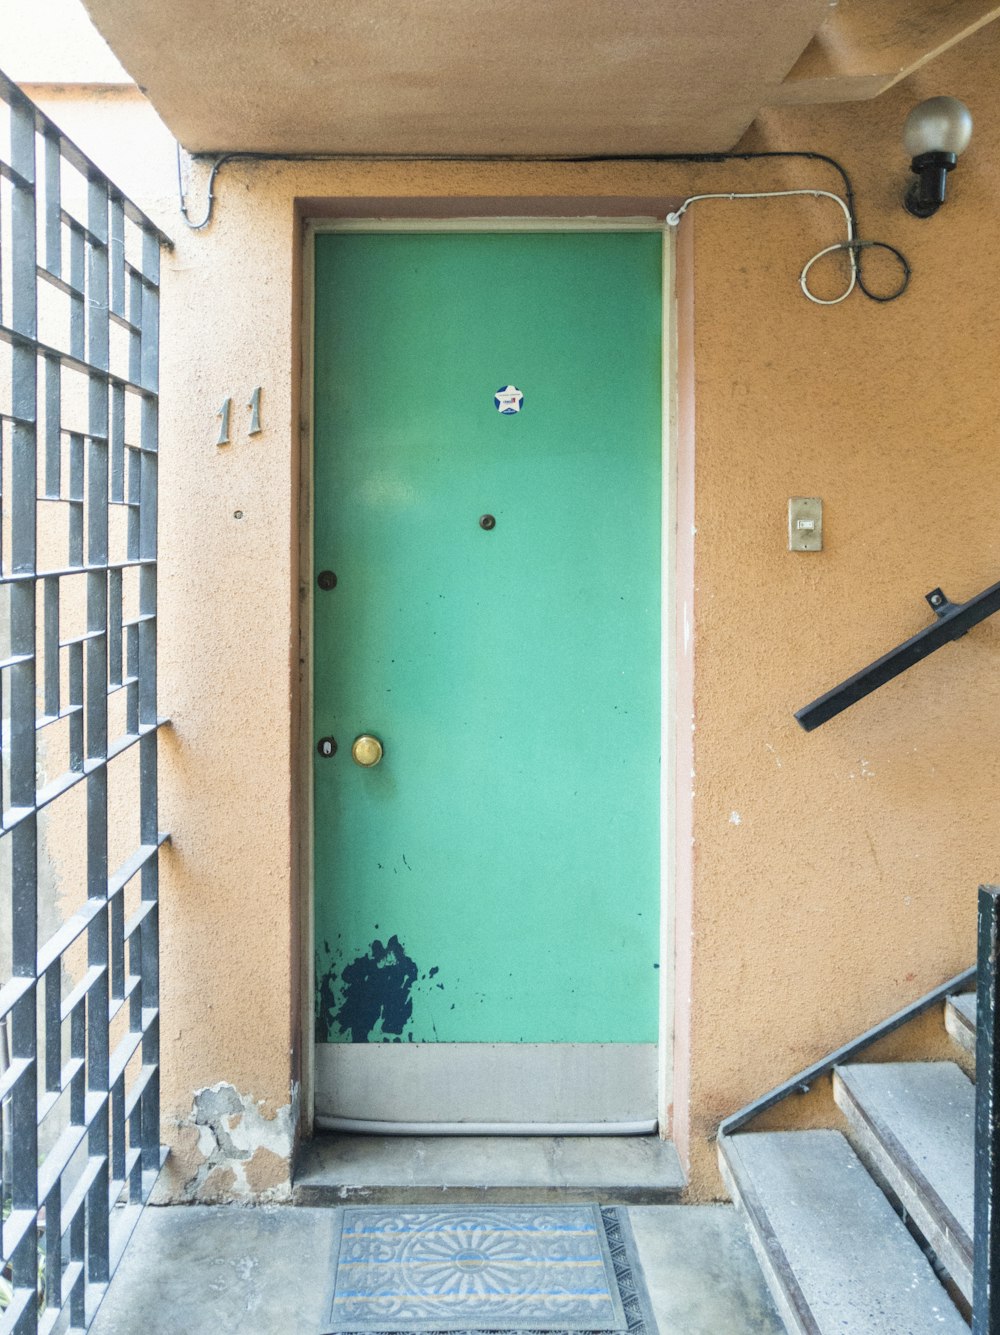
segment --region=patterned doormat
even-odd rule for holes
[[[626,1209],[593,1205],[550,1206],[471,1206],[442,1208],[348,1207],[341,1210],[333,1258],[333,1281],[326,1335],[503,1335],[542,1331],[547,1335],[581,1335],[597,1332],[637,1335],[657,1335]]]

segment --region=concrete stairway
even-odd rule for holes
[[[955,1062],[852,1063],[833,1069],[833,1095],[846,1123],[846,1135],[838,1130],[741,1132],[719,1139],[722,1174],[745,1220],[766,1279],[789,1332],[813,1335],[967,1335],[966,1315],[971,1302],[975,1087]],[[975,1051],[975,996],[949,997],[945,1007],[945,1026],[956,1042]]]

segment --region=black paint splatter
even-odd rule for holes
[[[331,1016],[344,1034],[349,1033],[352,1043],[368,1042],[380,1020],[382,1034],[401,1035],[412,1014],[411,990],[418,974],[416,963],[408,957],[397,936],[393,935],[384,947],[380,940],[374,939],[368,952],[344,967],[341,973],[343,992],[340,1008]]]
[[[337,978],[336,970],[324,971],[323,966],[317,956],[316,967],[316,1034],[318,1042],[329,1041],[329,1032],[333,1021],[336,1002],[335,985]]]

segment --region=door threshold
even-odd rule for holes
[[[308,1206],[341,1205],[351,1201],[378,1204],[493,1202],[497,1204],[514,1204],[596,1202],[607,1205],[656,1204],[679,1200],[686,1184],[674,1144],[655,1135],[639,1136],[529,1135],[394,1136],[323,1133],[303,1146],[294,1180],[295,1203]]]
[[[468,1136],[501,1137],[631,1136],[654,1135],[657,1130],[657,1121],[534,1123],[494,1122],[397,1122],[317,1115],[315,1121],[318,1131],[379,1136],[435,1137],[442,1136]]]

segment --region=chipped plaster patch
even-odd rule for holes
[[[288,1202],[291,1198],[291,1170],[298,1116],[298,1085],[294,1087],[291,1102],[275,1109],[249,1095],[241,1095],[232,1084],[223,1082],[195,1091],[190,1116],[175,1120],[170,1154],[153,1196],[154,1203],[241,1203]]]

